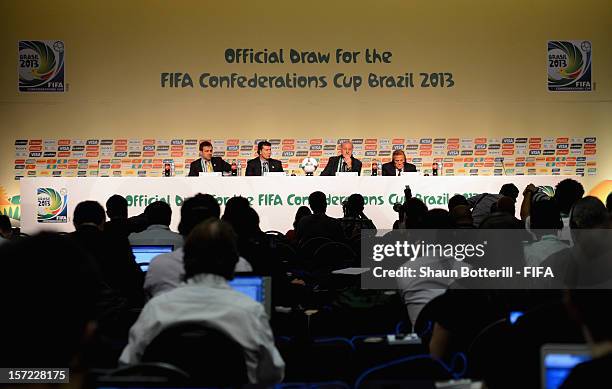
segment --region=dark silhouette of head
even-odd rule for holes
[[[500,212],[508,214],[514,216],[516,211],[515,206],[515,199],[512,198],[508,196],[503,196],[499,198],[494,207],[494,211],[492,208],[492,212]]]
[[[310,209],[306,206],[300,206],[297,211],[295,217],[293,224],[294,229],[298,227],[297,226],[300,220],[305,216],[311,215],[312,213]]]
[[[357,217],[362,214],[365,206],[365,201],[363,196],[359,194],[353,194],[349,196],[346,202],[345,209],[345,217]]]
[[[543,200],[541,201],[534,202],[531,208],[530,223],[530,228],[535,234],[539,236],[552,234],[556,234],[558,230],[563,229],[563,222],[558,208],[556,202],[549,200]]]
[[[0,215],[0,237],[9,238],[12,236],[12,228],[10,220],[8,216],[6,215]]]
[[[325,214],[327,206],[327,200],[326,196],[323,192],[319,191],[315,191],[309,195],[309,205],[314,215],[315,214]]]
[[[179,233],[184,236],[188,236],[191,231],[195,226],[209,218],[213,218],[218,219],[220,215],[220,208],[216,199],[212,195],[199,193],[194,196],[185,200],[182,205],[181,210],[181,220],[178,227]]]
[[[458,228],[474,228],[473,221],[472,212],[468,205],[458,205],[453,207],[450,213],[451,218],[455,227]]]
[[[448,204],[448,210],[451,211],[457,206],[462,205],[468,205],[467,199],[464,196],[460,194],[456,194],[449,199]]]
[[[169,226],[171,222],[172,212],[170,205],[163,201],[155,201],[147,206],[144,211],[144,213],[150,225],[160,225]]]
[[[76,229],[78,229],[85,225],[94,225],[100,229],[102,229],[104,223],[106,218],[104,209],[98,202],[94,201],[84,201],[76,205],[73,215],[73,223]]]
[[[416,197],[408,198],[403,205],[404,215],[405,224],[406,228],[420,228],[423,222],[424,217],[428,210],[428,209],[424,202]]]
[[[500,188],[499,194],[510,197],[510,198],[514,199],[515,202],[518,197],[519,193],[519,191],[515,184],[509,183],[502,185],[501,190]]]
[[[234,278],[234,270],[239,258],[236,240],[236,236],[230,224],[219,219],[209,218],[209,219],[197,225],[190,233],[186,239],[184,247],[184,257],[185,279],[189,279],[199,274],[213,274],[221,276],[228,280]]]
[[[567,215],[569,214],[572,207],[578,200],[582,198],[585,192],[583,186],[578,181],[571,179],[564,179],[557,184],[555,188],[555,193],[553,198],[557,204],[558,207],[561,213]]]
[[[108,199],[106,203],[106,213],[109,219],[124,218],[128,218],[128,203],[126,199],[121,195],[115,194]]]

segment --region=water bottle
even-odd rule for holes
[[[233,160],[231,164],[231,175],[233,176],[237,176],[237,169],[236,160]]]
[[[435,161],[432,165],[432,176],[438,176],[438,163],[436,162]]]
[[[237,162],[237,176],[242,176],[242,169],[241,162],[239,159]]]
[[[371,175],[374,176],[378,176],[378,163],[375,159],[372,163],[371,168]]]

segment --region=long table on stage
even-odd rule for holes
[[[107,199],[114,194],[122,195],[128,200],[130,217],[141,213],[147,205],[156,200],[168,201],[173,210],[171,229],[176,230],[180,217],[180,206],[184,199],[200,192],[215,195],[222,208],[229,198],[240,195],[248,198],[260,217],[262,230],[276,230],[284,232],[291,228],[296,210],[302,205],[308,205],[307,198],[311,192],[319,190],[328,195],[328,216],[342,217],[342,202],[351,194],[360,192],[366,199],[365,213],[379,229],[390,229],[397,216],[393,209],[393,203],[403,202],[405,185],[410,185],[413,196],[421,198],[429,208],[447,208],[448,199],[458,193],[467,197],[480,193],[497,193],[504,183],[515,183],[521,192],[530,183],[553,188],[561,180],[568,176],[407,176],[395,177],[369,176],[315,177],[299,176],[238,177],[167,177],[149,178],[141,177],[23,178],[20,182],[21,206],[21,230],[29,235],[40,230],[70,231],[74,229],[71,221],[75,206],[83,200],[96,200],[104,206]],[[522,199],[521,193],[517,202],[517,213]]]

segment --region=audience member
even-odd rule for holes
[[[183,247],[179,247],[170,253],[158,255],[151,262],[145,277],[144,290],[146,299],[154,297],[163,292],[176,288],[184,280],[184,254]],[[208,194],[196,194],[194,197],[188,198],[183,202],[181,209],[181,219],[178,228],[180,234],[186,238],[196,225],[210,218],[214,219],[218,219],[220,215],[220,208],[218,203],[214,197]],[[236,265],[236,271],[241,272],[247,272],[252,270],[251,266],[242,258]]]
[[[348,239],[358,236],[360,236],[363,229],[370,230],[374,230],[377,228],[374,224],[364,213],[365,201],[363,196],[359,194],[351,194],[343,206],[344,216],[340,221],[345,237]],[[373,236],[376,231],[371,231]]]
[[[412,197],[407,200],[402,206],[400,213],[400,218],[398,221],[398,228],[402,229],[403,228],[409,229],[420,228],[423,222],[423,220],[428,210],[424,202],[418,198]]]
[[[607,197],[606,202],[606,209],[607,207],[608,212],[612,214],[612,192],[610,192]]]
[[[475,229],[471,210],[468,205],[461,204],[453,207],[450,212],[450,215],[453,222],[453,226],[456,228],[465,229]]]
[[[551,200],[543,200],[533,204],[531,211],[531,232],[536,236],[536,241],[526,245],[524,249],[525,253],[526,266],[540,266],[543,261],[548,257],[553,254],[568,247],[568,244],[560,240],[558,236],[559,231],[563,228],[563,224],[560,213],[555,202]]]
[[[142,306],[143,300],[142,290],[143,280],[143,274],[136,263],[127,239],[108,234],[104,234],[102,230],[105,222],[105,212],[102,206],[94,201],[85,201],[78,204],[74,209],[73,222],[76,230],[70,236],[86,251],[94,258],[96,265],[100,271],[103,279],[111,288],[129,301],[132,306],[137,307]]]
[[[11,223],[9,217],[6,215],[0,215],[0,245],[1,245],[9,240],[13,238],[13,233]]]
[[[518,189],[515,185],[510,183],[511,184],[504,184],[501,188],[498,194],[483,193],[467,199],[468,204],[472,210],[472,215],[475,227],[479,227],[481,223],[491,212],[492,207],[501,197],[506,196],[516,200],[519,193]]]
[[[221,221],[216,218],[208,218],[208,220],[195,227],[187,237],[184,248],[184,271],[186,283],[149,301],[145,306],[139,318],[130,331],[130,341],[119,358],[122,363],[132,364],[140,362],[146,348],[157,335],[170,326],[183,322],[198,322],[222,331],[238,343],[244,348],[249,382],[256,384],[273,384],[282,381],[284,373],[284,362],[274,344],[274,339],[264,307],[247,296],[230,288],[227,281],[232,279],[239,258],[235,234],[229,223]]]
[[[297,243],[297,239],[295,231],[299,222],[304,216],[307,216],[312,215],[311,209],[306,206],[300,206],[297,211],[295,217],[293,224],[293,229],[289,230],[285,235],[289,242],[293,243]]]
[[[469,204],[467,200],[464,195],[458,194],[456,194],[450,198],[448,202],[448,208],[449,212],[453,212],[452,211],[455,207],[460,205],[469,206]]]
[[[344,241],[345,237],[340,222],[336,219],[326,215],[327,203],[326,195],[323,192],[317,191],[310,194],[309,199],[309,204],[313,214],[302,218],[298,224],[296,230],[296,234],[299,243],[303,243],[314,237],[323,237],[328,238],[334,241]]]
[[[601,290],[597,291],[577,289],[566,291],[566,302],[568,309],[574,318],[583,326],[586,338],[590,347],[592,360],[581,363],[574,367],[559,389],[571,389],[594,388],[606,386],[605,382],[610,381],[610,372],[612,368],[612,316],[605,307],[609,306],[612,296],[609,290]]]
[[[176,249],[183,245],[183,237],[179,234],[170,230],[169,226],[171,222],[172,212],[170,205],[163,201],[156,201],[146,207],[144,213],[150,226],[144,231],[130,234],[129,239],[131,245],[169,245]]]

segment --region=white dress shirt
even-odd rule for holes
[[[168,226],[157,224],[149,226],[145,231],[130,234],[128,239],[129,239],[131,245],[172,245],[175,250],[183,246],[184,239],[183,236],[170,230]]]
[[[529,244],[524,247],[525,261],[527,266],[540,266],[543,261],[551,255],[561,250],[569,247],[569,245],[562,241],[559,236],[554,235],[545,235],[538,241]]]
[[[198,274],[178,287],[151,300],[145,305],[139,317],[130,330],[128,343],[120,357],[120,362],[130,364],[139,363],[147,347],[157,335],[170,326],[183,322],[199,322],[226,333],[244,348],[248,379],[250,383],[273,384],[283,380],[285,363],[275,346],[274,339],[264,307],[246,295],[232,289],[223,277],[211,274]],[[211,352],[215,350],[203,350],[203,352]]]
[[[154,297],[163,292],[171,290],[177,287],[183,280],[185,274],[183,258],[183,249],[182,247],[169,253],[159,255],[153,258],[150,263],[145,277],[144,290],[146,299]],[[253,267],[241,256],[235,268],[235,272],[251,272]]]

